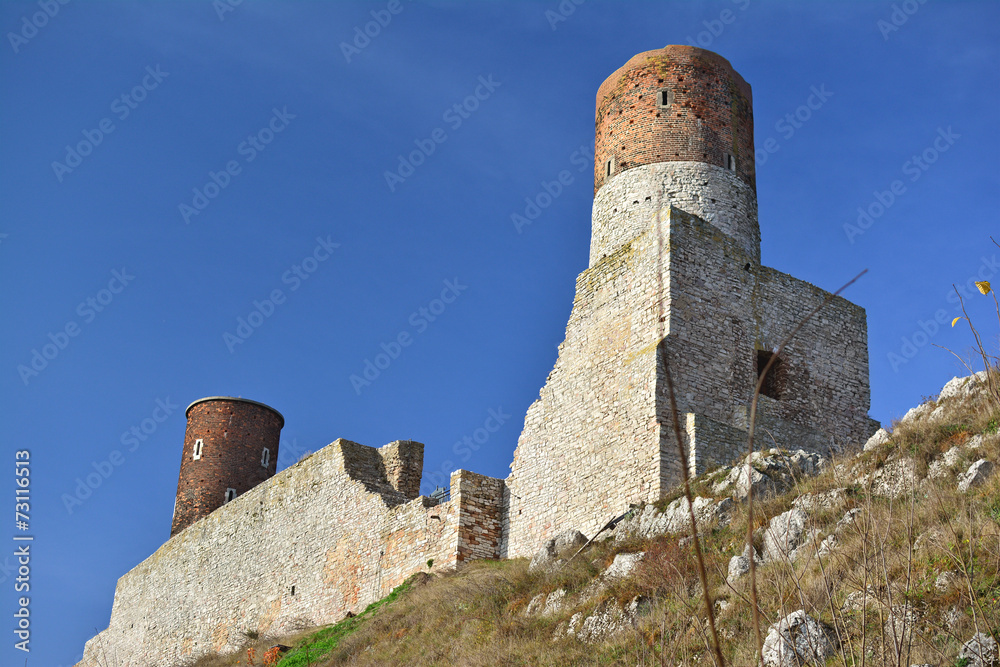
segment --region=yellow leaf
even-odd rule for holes
[[[966,319],[960,316],[954,318],[951,324],[952,327],[954,327],[959,320]]]
[[[987,281],[978,281],[975,283],[980,292],[984,295],[988,294],[991,290],[991,284]]]

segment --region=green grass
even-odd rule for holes
[[[341,641],[355,632],[376,612],[384,606],[392,603],[409,590],[418,574],[410,577],[394,589],[384,598],[368,605],[364,611],[359,614],[322,629],[304,639],[299,645],[284,656],[278,663],[278,667],[306,667],[323,659],[337,647]]]

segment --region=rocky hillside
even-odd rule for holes
[[[857,451],[829,460],[810,452],[771,449],[755,452],[738,465],[716,470],[692,482],[693,504],[680,492],[658,504],[641,507],[590,542],[570,527],[531,559],[470,563],[455,573],[411,579],[388,599],[359,616],[300,638],[279,665],[716,665],[716,642],[725,665],[755,665],[761,652],[765,666],[856,665],[1000,667],[1000,475],[992,474],[1000,456],[1000,408],[984,389],[984,374],[950,381],[937,396],[915,408],[889,430],[881,430]],[[201,661],[198,666],[248,664],[247,654]],[[708,602],[690,523],[696,520]]]

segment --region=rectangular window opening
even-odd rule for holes
[[[261,463],[262,467],[266,468],[269,466],[270,458],[270,452],[268,448],[264,448],[262,454]]]
[[[200,438],[195,441],[193,449],[193,460],[198,460],[202,457],[203,443],[203,439]]]
[[[758,350],[756,354],[756,376],[759,381],[769,362],[773,359],[771,367],[767,370],[762,383],[760,393],[774,399],[779,399],[784,390],[785,378],[785,369],[781,358],[776,356],[772,351]]]
[[[613,164],[612,160],[608,160],[606,167],[606,175],[609,176],[612,174]]]
[[[236,489],[232,488],[227,488],[225,495],[225,499],[224,503],[227,503],[231,501],[235,498],[237,494]]]

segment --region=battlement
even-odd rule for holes
[[[396,441],[377,449],[344,439],[339,439],[331,445],[341,451],[344,471],[353,479],[359,481],[371,492],[383,495],[389,503],[398,503],[418,498],[422,471],[424,444],[413,441]]]

